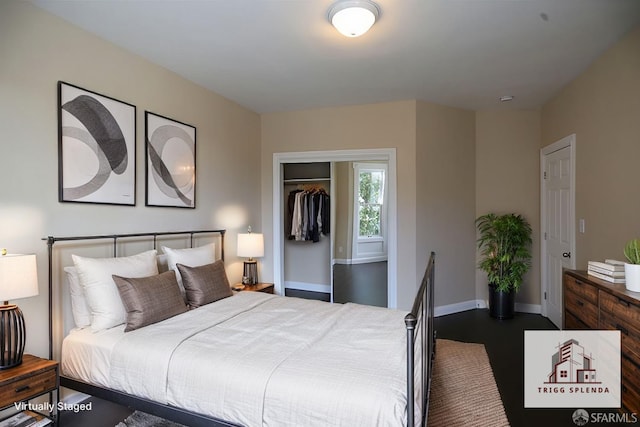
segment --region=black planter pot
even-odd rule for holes
[[[515,292],[512,290],[508,292],[500,291],[497,290],[495,284],[489,284],[489,313],[491,317],[498,319],[509,319],[514,317],[515,297]]]

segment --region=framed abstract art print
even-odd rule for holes
[[[60,81],[58,85],[58,130],[59,150],[58,161],[59,171],[58,190],[60,202],[95,203],[135,206],[136,198],[135,184],[136,176],[136,106]]]
[[[146,111],[145,116],[146,187],[146,205],[151,206],[195,208],[196,160],[196,127]]]

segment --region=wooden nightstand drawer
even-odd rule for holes
[[[39,396],[49,392],[55,392],[57,402],[57,395],[59,383],[58,376],[58,363],[54,361],[41,358],[31,355],[25,354],[21,365],[0,371],[0,409],[4,409],[13,406],[15,402],[25,401]]]
[[[47,392],[55,390],[57,386],[57,380],[56,369],[54,368],[24,379],[14,381],[7,384],[0,390],[0,407],[10,405]]]
[[[245,285],[237,284],[232,287],[232,289],[239,291],[260,292],[265,293],[274,294],[274,284],[270,283],[258,283],[254,285]]]

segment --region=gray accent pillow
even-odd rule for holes
[[[174,271],[168,271],[162,274],[140,278],[127,278],[115,275],[112,276],[116,285],[126,311],[126,322],[125,333],[169,318],[188,310],[185,304],[178,285]]]
[[[195,267],[190,267],[179,263],[176,265],[180,273],[186,293],[187,304],[192,308],[196,308],[233,295],[222,260],[219,260],[214,263]]]

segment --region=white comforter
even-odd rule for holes
[[[406,426],[406,366],[404,312],[350,304],[343,305],[245,292],[147,327],[123,335],[114,348],[110,366],[110,387],[130,393],[250,427],[257,426],[319,426]]]

